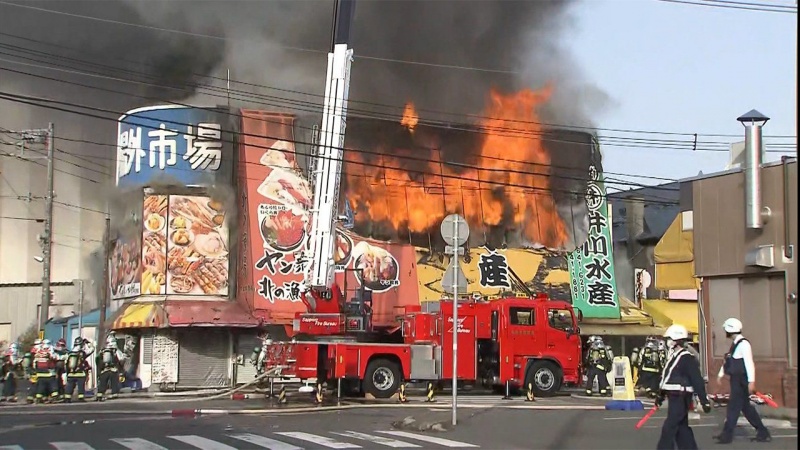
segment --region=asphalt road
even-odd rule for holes
[[[443,405],[430,408],[406,408],[400,405],[395,408],[367,409],[289,414],[229,415],[212,415],[195,418],[173,418],[156,410],[150,413],[140,410],[134,414],[105,414],[101,411],[77,415],[58,409],[41,409],[42,414],[32,407],[24,414],[5,414],[0,417],[0,449],[9,450],[54,448],[62,450],[115,449],[154,450],[163,449],[244,449],[269,448],[275,450],[368,448],[407,448],[430,449],[463,448],[506,449],[562,449],[583,448],[620,450],[654,448],[664,416],[657,413],[641,431],[633,428],[644,412],[615,412],[595,410],[534,410],[491,407],[464,409],[460,411],[459,424],[454,430],[442,431],[424,430],[439,421],[449,427],[450,415]],[[774,441],[764,444],[750,442],[752,431],[742,428],[734,444],[722,448],[745,449],[797,449],[797,428],[773,430]],[[716,412],[692,423],[700,448],[716,447],[711,437],[718,432],[721,416]],[[417,421],[403,428],[397,425],[407,416],[413,416]]]

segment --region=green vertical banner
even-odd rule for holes
[[[580,309],[585,318],[620,318],[620,308],[615,279],[613,252],[613,245],[611,235],[611,223],[603,177],[593,164],[590,168],[590,178],[587,184],[586,200],[588,209],[588,237],[584,244],[567,256],[573,307]]]

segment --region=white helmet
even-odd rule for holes
[[[678,324],[674,324],[667,328],[664,337],[671,339],[675,341],[680,340],[684,340],[688,339],[689,335],[688,330],[683,326]]]
[[[743,326],[742,322],[735,318],[728,318],[723,324],[723,330],[727,333],[741,333]]]

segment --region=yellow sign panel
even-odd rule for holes
[[[569,299],[570,279],[565,256],[555,257],[551,253],[544,250],[526,249],[500,249],[493,254],[502,256],[502,264],[511,269],[535,292],[546,292],[563,291],[562,297]],[[445,271],[450,263],[450,256],[440,254],[431,254],[428,249],[417,248],[417,275],[419,283],[419,302],[437,301],[448,295],[440,286]],[[514,292],[512,287],[498,287],[497,279],[487,280],[486,265],[483,266],[484,273],[482,278],[481,262],[486,262],[486,257],[492,255],[490,251],[482,247],[470,249],[469,255],[462,259],[461,266],[468,283],[467,291],[470,296],[478,294],[487,299],[493,299],[503,292]],[[510,278],[511,274],[504,270],[503,276]],[[555,260],[559,258],[564,259],[562,264]]]
[[[635,400],[634,386],[632,376],[630,361],[628,357],[625,356],[621,357],[615,357],[613,361],[613,367],[610,374],[612,379],[612,388],[613,400],[630,401]]]

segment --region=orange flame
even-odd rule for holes
[[[413,103],[410,102],[406,104],[401,122],[400,121],[401,125],[406,126],[409,130],[413,131],[418,122],[419,117],[416,111]]]
[[[362,164],[347,164],[346,174],[348,186],[347,197],[357,212],[356,219],[360,225],[370,222],[390,224],[396,230],[408,229],[411,233],[423,233],[436,229],[447,214],[458,213],[466,217],[474,235],[489,227],[504,225],[507,232],[518,232],[528,243],[539,243],[551,248],[563,248],[568,241],[566,226],[558,214],[550,189],[549,170],[550,158],[540,139],[544,131],[535,110],[549,99],[552,90],[548,87],[539,91],[524,90],[507,96],[493,91],[481,122],[482,144],[477,155],[472,155],[461,165],[442,163],[440,152],[435,149],[422,155],[410,149],[381,149],[385,154],[373,164],[381,167],[368,167]],[[401,124],[412,129],[419,119],[409,102]],[[402,158],[407,155],[428,160],[409,170],[404,169],[414,163]],[[358,152],[348,152],[347,160],[360,162],[364,159]]]

